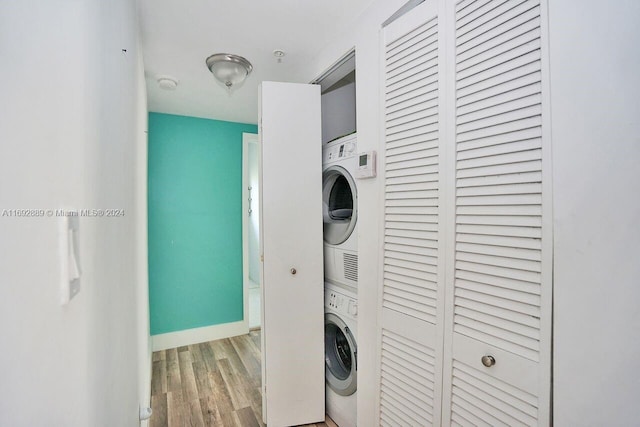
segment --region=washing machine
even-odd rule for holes
[[[353,287],[357,287],[358,271],[357,237],[357,189],[354,177],[357,166],[357,139],[356,134],[351,134],[326,144],[323,148],[323,222],[324,242],[325,282],[342,284]]]
[[[356,339],[357,335],[357,295],[341,286],[325,283],[325,367],[326,389],[326,414],[340,427],[355,427],[357,418],[357,357],[358,351]]]

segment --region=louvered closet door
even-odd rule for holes
[[[384,252],[382,296],[380,388],[380,404],[379,423],[383,426],[423,426],[440,424],[442,353],[443,275],[440,209],[441,119],[442,42],[436,7],[432,2],[426,2],[384,29],[385,81],[385,148],[383,160],[385,181],[384,194]]]
[[[446,349],[445,394],[445,424],[498,426],[549,425],[550,353],[550,264],[549,259],[550,227],[546,226],[547,198],[543,197],[543,120],[541,10],[538,1],[506,0],[463,0],[455,4],[455,234],[454,260],[448,273],[452,276],[453,287],[447,314],[449,321]],[[485,355],[495,358],[495,366],[485,367],[480,360]]]

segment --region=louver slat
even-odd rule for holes
[[[394,119],[398,116],[406,113],[415,111],[418,109],[431,109],[437,106],[437,99],[433,98],[432,94],[426,93],[420,94],[413,94],[406,100],[394,103],[389,103],[386,110],[387,114],[387,119]]]
[[[457,21],[457,25],[456,38],[456,44],[459,49],[465,44],[496,27],[510,20],[522,15],[528,10],[536,6],[529,2],[524,0],[501,0],[491,2],[487,5],[489,10],[485,13],[479,16],[466,26]]]
[[[456,19],[464,25],[464,19],[471,14],[486,5],[492,1],[490,0],[460,0],[456,9]]]
[[[537,401],[536,397],[505,382],[490,376],[459,361],[453,361],[452,419],[456,419],[463,424],[471,422],[477,425],[532,426],[537,425]]]
[[[460,106],[464,106],[470,103],[504,94],[505,90],[513,91],[534,85],[540,81],[540,64],[538,51],[536,50],[509,61],[473,75],[459,81],[456,97]],[[516,92],[512,92],[510,95],[515,97]]]
[[[471,114],[480,110],[487,116],[487,109],[492,107],[496,109],[507,107],[505,104],[516,102],[521,99],[531,97],[541,97],[541,86],[538,82],[519,86],[512,90],[506,92],[488,95],[486,91],[480,91],[459,99],[458,114],[459,121],[469,121],[474,118]],[[530,105],[535,104],[533,101]]]
[[[380,416],[382,425],[430,425],[433,421],[434,375],[435,354],[433,350],[419,343],[399,335],[392,331],[383,329],[382,336],[380,399]]]
[[[386,60],[386,120],[387,150],[385,154],[386,184],[385,242],[395,246],[385,245],[385,273],[404,271],[405,276],[420,280],[420,272],[437,276],[437,253],[421,254],[415,253],[413,244],[403,249],[404,241],[393,238],[404,235],[429,240],[437,239],[438,224],[437,211],[439,197],[438,174],[439,165],[438,152],[438,30],[437,21],[433,19],[388,44]],[[404,283],[401,275],[394,280],[385,280],[383,292],[383,307],[399,310],[428,322],[435,322],[435,295],[430,293],[418,299],[410,290],[416,288],[416,283]],[[395,102],[399,95],[414,94],[420,98],[421,103],[404,101],[405,107],[399,108]],[[415,209],[411,212],[398,212],[396,208],[403,205],[414,208],[432,207],[429,212]],[[432,284],[426,282],[419,285],[426,289],[432,288]],[[438,247],[435,242],[427,247]],[[419,135],[426,135],[421,139],[415,139]],[[426,91],[431,96],[423,96]]]
[[[526,12],[511,19],[497,26],[477,37],[471,42],[466,44],[458,50],[458,55],[461,61],[462,61],[477,55],[488,52],[493,47],[500,45],[506,41],[514,39],[531,31],[539,31],[540,20],[538,8],[532,8]]]

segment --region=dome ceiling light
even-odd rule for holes
[[[216,79],[226,86],[230,92],[233,86],[241,84],[251,72],[253,68],[252,64],[246,59],[238,55],[222,53],[218,53],[210,56],[206,60],[206,64],[209,69]]]

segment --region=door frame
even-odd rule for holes
[[[249,165],[249,150],[250,144],[255,144],[259,152],[259,138],[257,133],[249,133],[243,132],[242,135],[242,234],[243,256],[243,322],[247,332],[249,329],[249,285],[250,281],[249,276],[249,217],[248,213],[249,207],[249,188],[250,184]],[[258,191],[258,188],[253,191]]]

